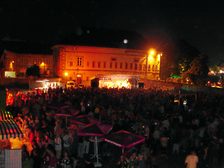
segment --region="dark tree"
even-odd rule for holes
[[[36,77],[40,77],[40,70],[39,65],[38,67],[35,63],[33,66],[27,68],[26,72],[26,76],[29,76],[27,77],[31,76]]]
[[[191,66],[192,61],[200,55],[200,52],[195,47],[191,45],[187,42],[184,40],[180,40],[177,44],[177,49],[178,47],[177,51],[178,55],[177,53],[177,60],[178,64],[179,74],[181,74],[189,70]]]
[[[192,82],[197,85],[203,85],[207,82],[209,69],[208,66],[208,57],[205,55],[200,55],[200,56],[195,58],[192,62],[190,66],[189,70],[187,70],[187,71],[183,73],[183,77],[185,78],[189,77]]]

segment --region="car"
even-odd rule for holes
[[[75,88],[76,87],[76,83],[73,81],[67,81],[66,86],[66,88]]]

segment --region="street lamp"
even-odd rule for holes
[[[148,63],[152,64],[152,62],[153,64],[155,60],[154,59],[154,55],[156,54],[156,50],[152,48],[150,49],[149,49],[148,53],[146,55],[146,62],[145,75],[145,79],[147,79],[148,67]]]
[[[11,61],[9,67],[11,71],[14,71],[14,61]]]
[[[45,74],[45,69],[46,65],[43,61],[40,65],[41,69],[43,70],[43,74]]]
[[[68,72],[64,72],[64,76],[67,77],[68,77]]]

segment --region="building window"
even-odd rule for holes
[[[112,68],[112,62],[110,62],[110,68]]]
[[[120,69],[124,68],[123,67],[122,61],[120,64]]]
[[[137,70],[138,66],[139,65],[135,64],[135,70]]]
[[[95,62],[93,60],[92,64],[92,68],[96,67],[95,66]]]
[[[131,62],[130,64],[130,69],[132,69],[133,68],[133,64]]]
[[[69,63],[70,67],[74,66],[73,65],[73,62],[71,60]]]
[[[103,67],[106,68],[106,62],[104,62]]]
[[[125,69],[128,69],[128,63],[125,63]]]
[[[115,62],[115,67],[117,70],[117,62]]]
[[[151,71],[151,67],[152,66],[148,65],[148,71]]]
[[[100,68],[101,67],[101,63],[99,61],[98,63],[98,68]]]
[[[79,56],[77,58],[77,66],[83,66],[83,57]]]
[[[146,71],[146,65],[144,63],[143,68],[143,70]]]
[[[152,65],[152,71],[154,71],[154,65]]]
[[[87,62],[87,67],[89,67],[89,62]]]
[[[139,64],[139,70],[142,71],[142,64]]]

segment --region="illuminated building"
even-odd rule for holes
[[[132,49],[111,48],[97,47],[83,46],[61,45],[56,45],[52,47],[53,54],[39,54],[17,53],[5,50],[3,54],[0,59],[0,63],[4,66],[3,70],[2,77],[25,77],[26,69],[31,66],[35,64],[39,66],[42,77],[58,77],[65,81],[72,80],[76,81],[77,84],[81,84],[86,86],[90,86],[91,80],[95,78],[99,78],[103,79],[107,83],[112,83],[108,79],[112,80],[116,80],[117,85],[119,85],[119,82],[123,81],[121,85],[128,86],[127,80],[135,79],[139,82],[149,79],[156,80],[160,79],[160,60],[162,55],[155,50],[150,49],[149,51]],[[10,74],[14,72],[15,74],[10,76]],[[101,81],[101,85],[104,86],[104,85]]]
[[[10,51],[5,50],[2,55],[1,60],[0,60],[3,65],[4,72],[2,72],[1,76],[6,78],[8,77],[12,78],[19,77],[25,77],[26,71],[27,68],[32,66],[35,64],[39,66],[40,68],[40,73],[45,76],[52,76],[53,72],[53,56],[49,54],[42,54],[22,53],[18,53]]]
[[[160,63],[160,56],[162,55],[157,54],[155,50],[149,52],[142,50],[125,49],[115,48],[92,47],[88,46],[82,46],[60,45],[52,46],[55,63],[55,75],[59,76],[68,80],[74,80],[87,86],[91,85],[90,84],[90,80],[94,78],[102,78],[110,76],[117,76],[118,79],[120,75],[125,81],[131,77],[129,76],[134,77],[140,81],[146,79],[152,79],[157,80],[159,79]],[[125,74],[128,78],[124,79]]]

